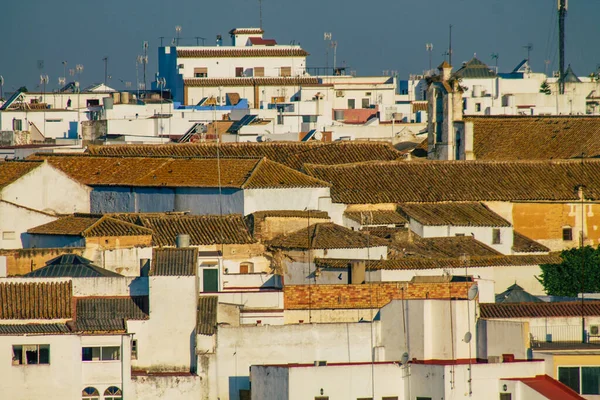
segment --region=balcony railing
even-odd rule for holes
[[[561,349],[566,348],[575,349],[600,348],[600,335],[596,334],[591,334],[587,326],[584,335],[582,335],[582,327],[574,325],[558,325],[556,326],[538,326],[530,327],[530,336],[531,348],[535,350],[554,349]]]

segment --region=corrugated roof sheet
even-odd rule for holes
[[[512,251],[519,253],[536,253],[538,252],[542,253],[546,253],[551,252],[549,248],[521,234],[516,231],[513,231],[513,242]]]
[[[41,162],[30,161],[26,162],[22,161],[11,161],[7,162],[0,162],[0,189],[14,182],[21,177],[41,165]]]
[[[527,318],[566,317],[581,317],[582,313],[582,307],[580,301],[573,301],[575,302],[527,303],[499,304],[492,303],[480,304],[480,318],[493,319]],[[600,302],[596,301],[585,301],[583,308],[583,314],[587,316],[600,316]]]
[[[586,186],[585,195],[587,199],[600,200],[600,160],[588,159],[583,163],[576,160],[491,162],[479,161],[381,162],[348,165],[328,166],[305,165],[305,170],[314,177],[331,183],[332,200],[336,203],[357,204],[462,201],[555,201],[578,200],[578,196],[574,188],[582,184]]]
[[[198,257],[198,248],[165,248],[159,249],[155,248],[153,250],[152,267],[151,265],[150,275],[157,276],[195,276],[196,272]]]
[[[144,320],[149,318],[149,300],[148,296],[132,296],[130,297],[82,297],[76,298],[76,319],[97,320],[112,320],[116,319],[135,320]]]
[[[271,160],[288,166],[300,171],[305,163],[325,165],[334,165],[377,160],[388,161],[402,159],[405,155],[398,151],[388,142],[341,141],[328,143],[318,142],[278,142],[256,143],[223,143],[218,145],[213,143],[195,143],[156,145],[123,145],[101,146],[88,146],[88,153],[94,155],[109,155],[133,157],[138,156],[187,157],[216,157],[218,147],[221,157],[253,157],[260,158],[265,157]]]
[[[190,246],[200,246],[218,244],[247,244],[256,243],[249,232],[242,216],[235,214],[219,216],[213,215],[181,215],[159,214],[120,214],[113,217],[132,222],[153,230],[153,245],[158,246],[175,246],[177,234],[190,234]]]
[[[286,235],[280,235],[269,242],[270,247],[293,249],[330,249],[361,248],[387,246],[387,242],[379,238],[370,236],[344,227],[333,223],[318,223],[308,227]]]
[[[223,46],[218,48],[206,48],[182,49],[177,49],[177,58],[220,58],[233,57],[237,58],[246,57],[305,57],[310,54],[301,48],[259,47],[255,48],[251,47],[227,47]]]
[[[507,117],[465,117],[465,121],[472,122],[474,135],[473,149],[476,160],[496,160],[500,161],[517,160],[540,160],[580,158],[583,152],[585,157],[600,157],[600,118],[595,117],[571,116],[545,116]]]
[[[64,319],[71,318],[72,312],[71,306],[72,292],[72,284],[70,280],[66,282],[55,282],[23,283],[5,282],[0,284],[0,319]]]
[[[451,258],[440,258],[434,259],[411,257],[389,260],[384,260],[368,261],[366,266],[370,269],[379,270],[410,270],[433,269],[458,268],[502,267],[517,266],[533,266],[543,264],[560,262],[561,258],[557,253],[550,255],[541,255],[531,256],[527,255],[491,256],[476,256],[463,259],[457,257]],[[346,268],[352,260],[348,259],[333,259],[317,258],[315,261],[316,265],[325,268]]]
[[[72,325],[74,331],[82,333],[122,333],[126,332],[126,322],[124,318],[77,318]]]
[[[121,277],[122,275],[102,268],[92,264],[91,261],[77,255],[71,254],[64,254],[47,262],[47,265],[24,275],[26,277],[34,278],[61,277],[94,278],[92,277]]]
[[[218,296],[200,296],[198,301],[197,324],[197,333],[204,335],[212,335],[216,333],[217,325]]]
[[[424,225],[435,226],[468,226],[491,227],[510,227],[512,224],[491,210],[485,205],[481,203],[419,203],[417,204],[400,204],[397,209],[406,216],[415,220]]]
[[[220,186],[227,188],[285,188],[308,187],[328,187],[326,183],[285,166],[266,159],[239,159],[223,158],[219,161],[215,158],[188,158],[184,159],[136,157],[121,158],[115,157],[98,157],[83,155],[50,156],[39,155],[35,157],[47,157],[48,162],[80,182],[92,186],[174,187],[193,187],[212,188]]]
[[[70,332],[66,324],[62,323],[63,324],[10,324],[6,325],[0,324],[0,335],[14,335],[49,334],[65,334]]]
[[[549,400],[585,400],[585,397],[583,397],[566,385],[557,380],[554,379],[547,375],[539,375],[534,377],[520,378],[511,378],[507,380],[519,381],[532,389],[541,395],[540,397]]]
[[[375,210],[371,211],[368,210],[364,211],[348,211],[344,212],[344,216],[351,220],[359,223],[362,225],[403,225],[409,222],[404,217],[395,211],[391,210]]]

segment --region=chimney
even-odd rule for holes
[[[441,81],[446,82],[450,79],[452,72],[452,66],[446,61],[444,61],[438,68],[439,72],[440,70]]]
[[[366,268],[366,261],[352,261],[350,264],[350,271],[349,284],[362,284],[365,282]]]

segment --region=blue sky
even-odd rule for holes
[[[379,75],[385,70],[396,70],[401,78],[428,68],[428,54],[425,49],[425,43],[433,43],[433,65],[440,64],[448,44],[448,25],[453,24],[453,64],[458,65],[475,55],[492,66],[491,53],[498,53],[500,71],[510,70],[527,55],[523,45],[533,43],[531,56],[533,69],[544,73],[546,60],[551,60],[548,70],[556,70],[558,62],[556,0],[305,0],[263,0],[263,25],[266,37],[276,39],[281,45],[296,40],[309,52],[308,66],[324,66],[326,49],[322,33],[331,32],[338,44],[337,59],[361,75]],[[141,54],[143,41],[149,41],[149,77],[156,72],[157,47],[160,43],[159,37],[164,35],[166,44],[175,36],[175,25],[182,25],[181,44],[194,44],[196,35],[207,38],[207,44],[213,44],[216,34],[222,34],[228,44],[228,31],[233,27],[259,26],[258,0],[182,0],[178,1],[154,0],[105,0],[97,2],[77,0],[29,0],[7,2],[2,9],[2,39],[0,43],[0,73],[5,79],[5,92],[26,84],[29,90],[36,90],[41,72],[49,75],[48,91],[58,88],[58,77],[63,75],[62,61],[67,61],[69,69],[80,63],[84,68],[81,80],[83,85],[104,81],[104,57],[109,56],[110,85],[123,89],[122,81],[136,82],[136,55]],[[567,60],[578,75],[587,75],[600,65],[599,41],[600,29],[597,18],[600,13],[600,0],[572,0],[567,19]],[[40,71],[38,60],[43,60],[44,68]]]

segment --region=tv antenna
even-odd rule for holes
[[[148,63],[148,54],[147,56],[148,50],[148,41],[144,41],[143,44],[143,55],[142,59],[143,75],[143,80],[145,86],[146,84],[146,66]]]
[[[176,46],[179,46],[179,41],[182,28],[180,25],[178,25],[175,27],[176,33]]]
[[[495,60],[495,63],[496,73],[498,73],[498,65],[499,53],[492,53],[491,56],[492,60]]]
[[[108,77],[107,71],[108,63],[108,56],[106,56],[102,59],[104,62],[104,83],[105,87],[107,85]]]
[[[432,66],[432,58],[433,44],[431,43],[426,43],[425,46],[426,50],[429,54],[429,69],[431,72]]]
[[[202,46],[206,45],[205,44],[205,42],[206,38],[197,36],[195,38],[198,46],[200,45],[199,42],[201,39],[202,41]]]
[[[531,69],[530,60],[530,54],[533,49],[533,45],[532,43],[528,43],[527,45],[522,46],[527,52],[527,59],[528,67],[529,71]]]
[[[262,0],[258,0],[259,6],[259,27],[262,31],[263,24],[262,11]]]
[[[328,59],[329,49],[330,45],[326,45],[326,61],[325,72],[327,76],[329,66],[328,63]],[[330,32],[324,32],[323,38],[324,36],[324,41],[330,41],[331,43],[332,37],[332,33]]]

